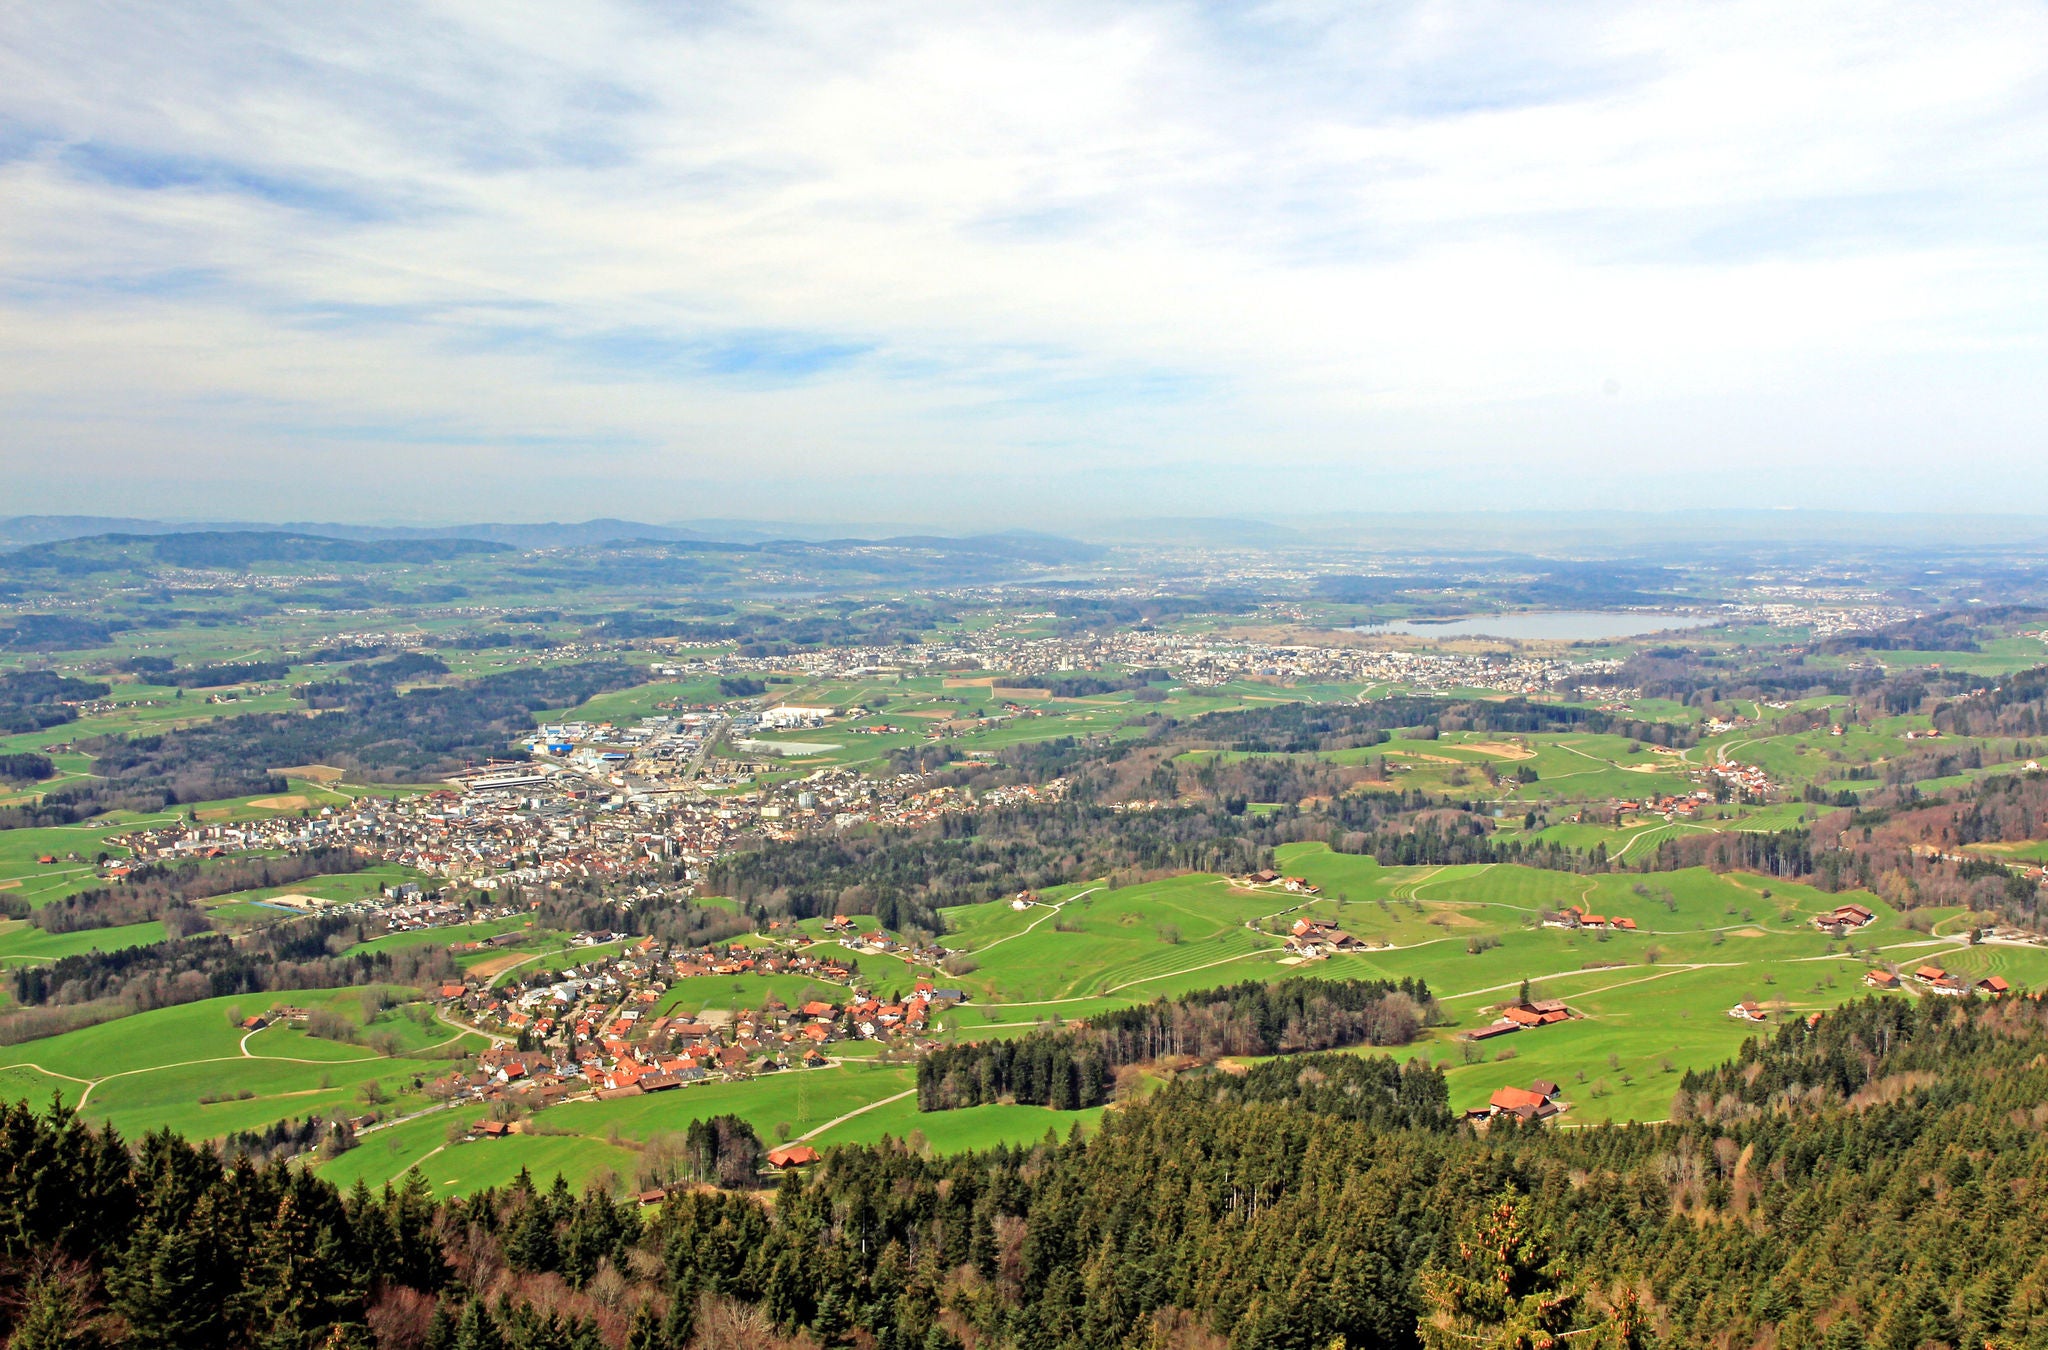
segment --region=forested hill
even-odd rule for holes
[[[269,564],[399,564],[432,562],[512,552],[510,545],[475,539],[348,540],[280,531],[250,530],[187,532],[151,535],[113,534],[34,545],[0,555],[0,572],[15,576],[49,572],[71,575],[116,571],[151,564],[191,568],[246,568]]]
[[[1344,1054],[1277,1059],[1244,1077],[1191,1071],[1150,1099],[1109,1112],[1093,1138],[938,1159],[892,1144],[834,1149],[809,1176],[786,1175],[772,1201],[704,1183],[745,1186],[759,1147],[728,1117],[690,1129],[675,1196],[658,1208],[533,1184],[440,1201],[418,1180],[399,1192],[342,1194],[300,1169],[235,1162],[160,1134],[135,1147],[64,1114],[0,1111],[0,1328],[10,1346],[287,1347],[792,1347],[1285,1350],[1346,1346],[1982,1347],[2043,1344],[2048,1333],[2048,1010],[2039,1001],[1874,1000],[1786,1027],[1720,1070],[1683,1079],[1670,1124],[1569,1130],[1501,1125],[1482,1135],[1445,1117],[1436,1071]]]
[[[285,783],[271,771],[277,766],[323,763],[345,768],[364,781],[421,781],[509,752],[514,739],[532,731],[534,714],[546,708],[573,705],[601,692],[633,685],[638,673],[622,662],[608,660],[507,671],[443,687],[400,690],[391,682],[409,667],[396,661],[371,663],[355,682],[306,686],[307,702],[322,714],[252,713],[147,736],[94,738],[81,746],[95,756],[95,780],[47,794],[34,805],[0,810],[0,828],[69,824],[114,807],[149,812],[174,804],[284,790]]]

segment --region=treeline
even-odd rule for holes
[[[162,919],[173,910],[192,907],[196,901],[242,891],[289,885],[317,875],[357,873],[370,862],[349,848],[318,848],[306,853],[275,857],[238,858],[211,863],[145,864],[136,868],[122,884],[86,890],[49,902],[28,916],[32,923],[48,932],[59,933],[119,926]]]
[[[1398,1063],[1389,1057],[1321,1053],[1278,1057],[1252,1066],[1243,1073],[1218,1075],[1214,1082],[1219,1102],[1290,1104],[1301,1110],[1384,1129],[1449,1130],[1457,1121],[1448,1108],[1448,1089],[1441,1071],[1422,1059]]]
[[[574,616],[591,624],[586,634],[598,639],[628,639],[675,638],[693,642],[734,641],[736,654],[751,659],[769,658],[831,646],[889,647],[916,644],[921,634],[955,616],[944,608],[921,602],[887,601],[848,614],[817,613],[792,617],[762,612],[733,613],[729,606],[715,606],[730,617],[710,618],[654,613],[643,609],[600,615]]]
[[[19,783],[32,783],[44,780],[54,775],[56,771],[54,763],[48,756],[31,752],[0,753],[0,780]]]
[[[0,650],[21,650],[50,652],[102,647],[111,642],[116,632],[132,628],[134,623],[123,620],[84,619],[73,615],[21,613],[9,618],[0,618]],[[0,558],[0,570],[5,568],[6,560]]]
[[[1167,682],[1173,679],[1169,671],[1158,668],[1135,669],[1122,676],[1076,672],[1059,672],[1033,677],[1034,684],[1049,690],[1055,697],[1077,698],[1148,689],[1154,684]]]
[[[569,879],[558,885],[509,887],[488,898],[489,905],[503,904],[531,912],[536,927],[569,932],[611,931],[624,934],[654,936],[666,943],[703,946],[755,931],[756,921],[723,906],[699,904],[682,897],[640,899],[622,905],[607,882],[601,879]],[[552,978],[546,969],[535,969],[535,977]]]
[[[95,757],[95,781],[52,791],[35,805],[0,811],[0,829],[71,824],[112,809],[152,812],[183,803],[284,792],[287,785],[269,767],[321,763],[348,769],[358,780],[417,781],[446,775],[476,762],[512,754],[511,742],[532,732],[535,712],[583,702],[596,694],[637,684],[641,675],[623,662],[607,661],[509,671],[453,685],[398,691],[389,678],[307,686],[303,693],[320,716],[278,713],[231,717],[152,736],[100,737],[80,745]],[[385,671],[406,669],[400,656]]]
[[[1681,749],[1697,742],[1697,729],[1689,724],[1646,721],[1574,705],[1532,703],[1520,698],[1493,701],[1400,695],[1361,704],[1280,703],[1247,710],[1211,713],[1174,726],[1169,739],[1249,752],[1274,753],[1324,752],[1376,745],[1395,733],[1423,729],[1426,736],[1442,732],[1470,731],[1501,734],[1576,732],[1619,735],[1661,746]]]
[[[1829,655],[1838,655],[1869,651],[1902,650],[1976,653],[1982,650],[1979,639],[1982,624],[1990,615],[1937,614],[1904,621],[1873,632],[1846,633],[1827,638],[1816,644],[1816,650]]]
[[[44,671],[0,671],[0,734],[20,734],[76,721],[76,710],[63,704],[89,701],[106,696],[111,688],[105,683],[81,680]]]
[[[1046,1029],[1018,1038],[943,1047],[927,1054],[919,1063],[917,1086],[919,1110],[934,1111],[1011,1101],[1066,1110],[1098,1105],[1108,1100],[1119,1069],[1156,1060],[1191,1058],[1204,1063],[1225,1056],[1292,1054],[1355,1045],[1403,1045],[1415,1039],[1432,1004],[1427,986],[1417,980],[1379,981],[1293,979],[1271,984],[1253,982],[1159,999],[1148,1005],[1101,1014],[1072,1029]]]
[[[1968,694],[1938,705],[1931,716],[1935,728],[1945,734],[1961,736],[2038,738],[2048,729],[2048,665],[2010,675],[1985,692]]]
[[[317,1115],[309,1115],[303,1118],[286,1118],[261,1129],[237,1131],[224,1136],[217,1144],[219,1152],[229,1160],[245,1159],[257,1164],[279,1162],[320,1148],[331,1155],[346,1151],[355,1145],[354,1131],[345,1119],[333,1119]]]
[[[355,563],[388,564],[438,562],[512,551],[509,545],[474,539],[413,539],[357,540],[307,535],[286,531],[199,531],[149,536],[116,533],[54,542],[15,550],[3,559],[7,570],[14,574],[44,572],[72,576],[127,570],[152,562],[177,567],[245,569],[259,563]]]
[[[707,870],[711,893],[733,896],[757,913],[803,918],[836,913],[871,915],[884,927],[942,930],[938,907],[989,900],[1023,889],[1035,889],[1126,870],[1242,872],[1268,863],[1271,847],[1257,822],[1216,809],[1190,808],[1125,813],[1094,803],[1066,802],[1038,808],[1012,808],[948,815],[922,828],[856,831],[778,842],[719,860]]]
[[[337,916],[317,916],[271,925],[237,940],[215,932],[154,943],[64,956],[48,964],[18,966],[8,973],[16,1002],[31,1011],[43,1005],[100,1005],[127,1013],[221,997],[298,989],[330,988],[383,983],[417,985],[433,982],[457,969],[446,948],[431,944],[385,951],[346,951],[359,935],[352,920]]]
[[[1200,594],[1102,597],[1062,594],[1049,597],[1048,605],[1055,615],[1054,632],[1062,637],[1114,629],[1145,628],[1192,615],[1236,614],[1250,611],[1258,602],[1253,596],[1228,590],[1215,590]]]
[[[215,663],[177,668],[169,657],[144,657],[125,658],[118,667],[125,672],[137,675],[153,685],[187,688],[207,688],[243,683],[281,680],[288,676],[292,664],[284,661],[254,661],[234,663]]]

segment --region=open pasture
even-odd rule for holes
[[[199,1139],[346,1106],[360,1111],[364,1086],[375,1082],[379,1096],[400,1103],[419,1100],[415,1080],[445,1071],[444,1056],[484,1047],[484,1039],[395,1008],[377,1010],[375,1000],[400,991],[355,988],[213,999],[146,1012],[40,1040],[0,1048],[0,1082],[38,1101],[54,1090],[89,1119],[109,1121],[130,1137],[166,1125]],[[281,1023],[251,1033],[239,1025],[240,1017],[284,1003],[327,1008],[354,1029],[355,1040],[322,1039]]]
[[[1017,917],[1027,922],[1012,929],[1007,900],[945,912],[950,925],[958,915],[962,927],[985,936],[966,946],[978,969],[954,982],[982,997],[1006,1003],[1043,1003],[1128,992],[1133,1001],[1156,996],[1174,976],[1253,958],[1277,955],[1278,941],[1248,925],[1286,905],[1271,893],[1242,890],[1221,877],[1193,874],[1118,890],[1081,887]],[[1212,984],[1242,978],[1232,971]]]

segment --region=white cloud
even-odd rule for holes
[[[1710,501],[1965,502],[1993,482],[2003,507],[2048,508],[2042,363],[2048,294],[2048,14],[2035,5],[1731,4],[1708,6],[753,6],[17,6],[0,23],[0,460],[26,508],[551,516],[618,507],[609,484],[658,517],[779,499],[793,513],[871,509],[980,517],[1073,503],[1075,484],[1171,482],[1178,510],[1284,508],[1296,468],[1324,506],[1380,504],[1380,484],[1435,501],[1580,500],[1589,481],[1663,500],[1692,482]],[[1147,510],[1157,489],[1108,487],[1089,509]],[[1018,495],[1020,462],[1043,484],[1039,502]]]

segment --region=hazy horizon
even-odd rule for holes
[[[769,3],[687,9],[616,2],[563,11],[495,6],[30,6],[0,17],[0,460],[11,514],[404,522],[751,519],[1066,529],[1139,518],[1506,509],[1768,507],[2048,514],[2048,11],[2026,4],[1496,7],[1140,4],[824,9]]]

